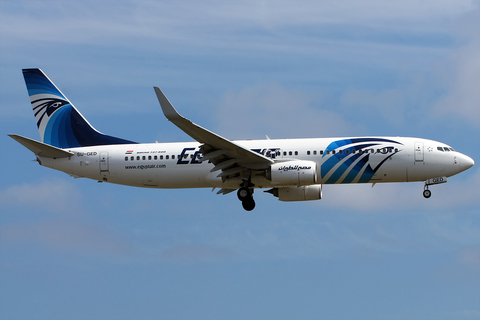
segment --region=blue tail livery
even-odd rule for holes
[[[102,134],[92,127],[88,122],[77,110],[73,105],[48,77],[39,69],[23,69],[23,74],[39,131],[42,142],[58,148],[69,148],[102,145],[133,144],[134,142]]]

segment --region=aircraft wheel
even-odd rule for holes
[[[251,194],[248,188],[243,187],[239,189],[238,188],[237,195],[238,199],[243,202],[244,201],[249,197],[251,196]]]
[[[423,195],[425,198],[430,198],[431,196],[431,191],[427,189],[428,190],[424,190]]]
[[[242,205],[245,210],[248,211],[252,211],[255,207],[255,202],[253,198],[253,196],[242,201]]]

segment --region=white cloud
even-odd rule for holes
[[[476,245],[478,246],[473,246],[465,248],[460,251],[458,255],[458,261],[463,265],[475,268],[479,270],[480,272],[480,245]]]
[[[328,106],[313,106],[312,99],[309,95],[300,91],[290,90],[276,84],[260,84],[246,87],[239,91],[230,91],[226,93],[220,102],[216,113],[218,122],[217,132],[230,139],[263,138],[267,135],[271,138],[310,138],[347,135],[348,133],[361,132],[360,126],[347,123],[340,114],[329,110]]]
[[[480,34],[477,33],[476,37],[469,43],[454,53],[450,59],[445,62],[452,64],[455,67],[447,67],[447,70],[452,70],[448,75],[446,96],[441,99],[433,109],[433,111],[442,115],[452,116],[461,118],[473,124],[477,127],[480,127],[480,57]],[[479,29],[480,23],[477,23],[474,28]]]
[[[10,243],[26,243],[33,242],[58,250],[63,250],[84,253],[93,253],[119,255],[123,255],[129,253],[132,249],[130,245],[110,234],[110,232],[104,229],[80,223],[76,223],[67,221],[45,221],[33,224],[14,224],[1,227],[0,238],[3,244]]]
[[[409,96],[405,90],[396,88],[394,89],[389,89],[379,92],[370,92],[363,90],[354,89],[346,91],[341,100],[342,105],[346,106],[348,112],[355,114],[362,114],[367,115],[370,119],[374,118],[375,122],[387,123],[399,127],[405,124],[407,117],[406,110],[409,105],[406,98]]]
[[[11,186],[4,190],[0,190],[0,204],[16,207],[27,207],[32,208],[36,211],[40,209],[44,209],[58,213],[67,214],[78,213],[77,209],[82,196],[80,191],[70,183],[63,180],[54,180],[52,181],[46,181],[39,183],[26,183],[24,184]]]
[[[111,41],[113,36],[117,42],[124,37],[141,37],[195,41],[215,40],[215,36],[238,30],[263,29],[272,31],[293,26],[358,25],[386,29],[409,29],[424,32],[431,26],[444,28],[445,22],[473,10],[477,7],[477,2],[473,0],[414,1],[390,2],[374,0],[360,2],[343,0],[333,2],[329,1],[275,1],[271,0],[226,2],[217,0],[200,2],[188,1],[162,2],[147,0],[142,1],[70,1],[66,2],[50,1],[20,1],[4,4],[0,14],[1,30],[9,30],[2,32],[18,38],[51,41],[86,43],[101,43]],[[220,42],[227,38],[216,38]]]

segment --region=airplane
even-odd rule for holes
[[[8,135],[33,152],[40,165],[64,172],[75,178],[83,177],[103,182],[139,187],[172,189],[179,188],[219,188],[218,194],[228,194],[235,191],[245,210],[250,211],[255,207],[253,194],[256,189],[262,189],[283,201],[305,201],[322,199],[322,186],[326,184],[379,183],[424,181],[423,197],[430,198],[429,186],[447,182],[447,178],[466,170],[474,165],[474,160],[444,143],[426,139],[407,137],[376,137],[372,136],[332,138],[287,139],[242,140],[238,141],[230,140],[204,128],[181,116],[158,87],[153,88],[166,118],[196,141],[194,142],[162,143],[139,143],[103,134],[93,128],[41,69],[23,69],[23,74],[42,142],[14,134]]]

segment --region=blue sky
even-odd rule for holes
[[[2,319],[472,319],[480,319],[480,150],[480,38],[479,1],[464,0],[420,1],[237,1],[233,3],[221,1],[22,1],[0,1],[0,142],[4,153],[0,160],[0,315]],[[257,209],[245,213],[235,195],[217,196],[208,189],[156,190],[124,187],[71,177],[36,164],[32,153],[7,136],[8,132],[39,139],[20,69],[41,67],[98,131],[139,142],[188,141],[192,140],[163,117],[152,87],[159,86],[182,114],[218,134],[232,139],[291,138],[360,135],[416,136],[441,141],[472,157],[478,165],[432,189],[432,199],[422,198],[423,183],[376,185],[325,186],[322,201],[283,203],[270,195],[256,192]]]

